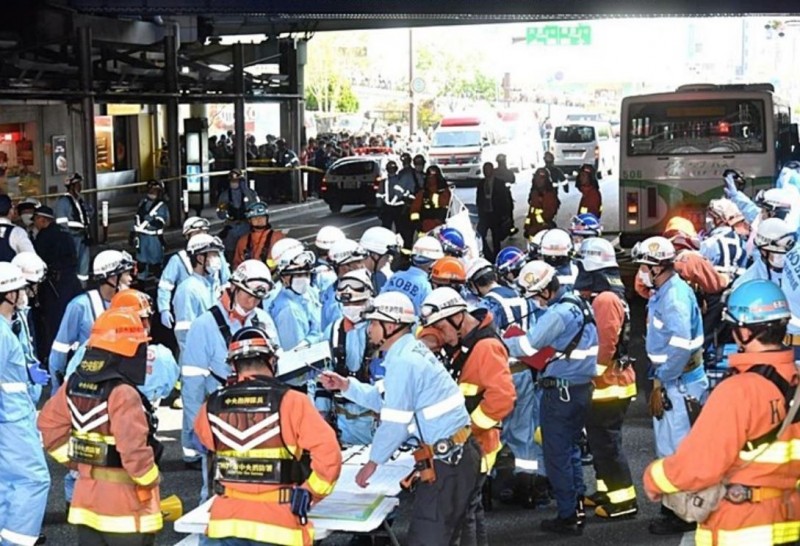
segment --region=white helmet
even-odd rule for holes
[[[568,231],[558,228],[548,230],[543,234],[540,245],[540,254],[544,257],[569,257],[573,249],[572,238]]]
[[[242,290],[259,299],[264,299],[268,294],[274,285],[271,276],[271,272],[265,263],[255,259],[250,259],[242,262],[233,272],[230,279],[231,285]]]
[[[580,247],[578,260],[582,265],[584,270],[589,272],[612,267],[617,268],[618,264],[616,258],[616,254],[613,245],[607,240],[601,237],[592,237],[583,240]]]
[[[465,301],[458,292],[449,287],[441,287],[433,290],[424,300],[421,307],[420,315],[423,326],[428,326],[439,321],[467,310],[467,305]]]
[[[536,260],[528,263],[523,267],[516,281],[517,285],[521,288],[524,296],[527,297],[538,294],[548,286],[556,274],[555,268],[549,264],[540,260]]]
[[[283,254],[291,250],[304,250],[304,246],[302,242],[293,238],[286,237],[274,242],[270,251],[270,257],[267,262],[271,270],[275,270]]]
[[[310,274],[312,270],[315,258],[312,252],[308,251],[301,247],[292,246],[281,254],[276,263],[279,274],[284,275],[297,275]]]
[[[416,264],[427,264],[445,256],[440,242],[435,237],[429,236],[420,237],[414,244],[411,253],[412,261]]]
[[[224,252],[224,246],[218,238],[207,233],[202,232],[194,235],[188,241],[186,250],[188,255],[193,257],[199,254],[215,251],[220,252]]]
[[[343,303],[359,302],[368,300],[375,295],[370,273],[365,269],[357,269],[344,274],[336,283],[336,300]]]
[[[122,274],[127,271],[133,271],[135,263],[131,255],[125,251],[111,250],[104,250],[97,254],[93,261],[92,272],[94,278],[99,280]]]
[[[529,237],[527,250],[528,250],[529,258],[536,260],[541,258],[541,245],[544,235],[550,230],[546,229],[540,231]]]
[[[345,233],[340,228],[333,226],[323,226],[318,232],[315,239],[315,246],[322,250],[328,251],[332,246],[336,242],[346,238]]]
[[[727,226],[733,226],[744,220],[744,216],[734,202],[727,198],[711,199],[708,206],[709,213],[714,216]]]
[[[759,191],[754,200],[759,207],[768,211],[773,215],[787,214],[792,208],[793,201],[796,199],[796,193],[785,187],[783,188],[772,188],[765,190]]]
[[[20,268],[10,262],[0,262],[0,294],[22,289],[26,287],[27,283],[23,273]]]
[[[796,234],[786,221],[778,218],[769,218],[759,222],[754,241],[756,246],[759,250],[781,254],[787,253],[793,248],[796,241]]]
[[[676,253],[673,243],[668,239],[662,236],[654,236],[635,244],[631,252],[633,262],[636,263],[650,265],[660,265],[664,263],[670,263],[674,261]]]
[[[416,313],[412,301],[405,294],[394,291],[381,293],[368,304],[363,314],[364,320],[373,320],[398,324],[413,324],[416,320]]]
[[[26,281],[30,284],[37,284],[43,281],[47,272],[47,266],[43,260],[34,252],[30,251],[19,252],[12,260],[11,263],[17,266],[21,271]]]
[[[328,251],[328,261],[335,267],[345,265],[364,260],[367,256],[366,250],[357,242],[351,239],[343,239],[334,243]]]
[[[366,230],[362,235],[359,242],[363,248],[372,253],[384,255],[390,252],[395,251],[403,247],[403,240],[401,236],[382,226],[374,226]]]
[[[468,281],[473,281],[477,278],[490,274],[495,274],[494,266],[489,261],[482,257],[478,257],[470,262],[466,273]]]
[[[193,216],[186,219],[183,224],[182,233],[184,237],[189,238],[192,233],[197,231],[208,232],[210,228],[210,224],[208,220],[204,218],[196,216]]]

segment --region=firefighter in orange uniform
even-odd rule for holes
[[[236,372],[235,382],[213,393],[200,409],[194,426],[199,440],[210,452],[216,497],[211,505],[206,544],[262,544],[296,546],[311,546],[314,540],[314,528],[307,518],[310,504],[330,494],[340,473],[342,460],[336,434],[316,410],[310,399],[274,378],[277,359],[275,355],[276,348],[262,329],[253,326],[239,329],[231,341],[227,359]],[[305,461],[304,452],[310,453],[310,469]]]
[[[232,265],[234,269],[245,260],[256,259],[265,264],[275,242],[283,238],[283,233],[273,228],[269,222],[269,213],[267,204],[260,201],[249,203],[245,212],[245,217],[250,225],[250,231],[238,239],[233,256]]]
[[[508,352],[494,329],[491,312],[481,308],[469,312],[466,301],[451,287],[441,287],[432,291],[424,300],[421,313],[424,329],[419,333],[423,338],[428,333],[442,345],[454,351],[448,367],[465,398],[467,410],[470,414],[472,432],[482,450],[481,472],[472,495],[466,517],[461,528],[453,538],[455,543],[472,544],[483,546],[489,544],[483,518],[482,489],[487,476],[494,466],[497,454],[501,448],[499,424],[513,409],[516,396],[515,389],[508,364]]]
[[[525,221],[524,236],[528,238],[544,230],[556,227],[555,218],[560,206],[560,200],[551,180],[549,171],[545,168],[539,168],[533,173],[532,184],[528,199],[529,211]]]
[[[416,194],[410,208],[410,222],[416,226],[419,232],[426,233],[445,223],[452,195],[449,186],[437,164],[426,168],[424,186]]]
[[[160,502],[158,460],[163,449],[155,438],[155,422],[150,402],[135,388],[145,383],[148,336],[137,311],[125,308],[107,310],[97,318],[87,345],[86,353],[78,368],[70,377],[65,388],[61,388],[44,406],[39,416],[38,423],[46,449],[54,459],[79,471],[67,521],[78,526],[78,542],[80,546],[145,546],[154,544],[155,535],[163,526]]]
[[[578,173],[575,184],[581,194],[581,198],[578,209],[578,214],[592,213],[599,221],[601,218],[603,209],[602,202],[602,196],[599,190],[599,184],[595,170],[593,166],[589,164],[583,164]]]
[[[651,463],[644,473],[644,486],[650,500],[659,500],[663,495],[684,491],[699,491],[718,484],[725,484],[726,495],[706,520],[698,525],[694,541],[699,546],[754,546],[778,544],[796,544],[800,536],[800,494],[796,487],[800,466],[796,446],[800,438],[800,423],[794,422],[779,434],[799,378],[792,350],[781,344],[791,315],[785,295],[777,285],[767,280],[751,280],[732,290],[723,317],[731,326],[740,353],[729,355],[729,365],[737,372],[722,381],[713,391],[694,425],[674,454]]]
[[[638,511],[636,496],[629,465],[622,447],[622,425],[632,399],[636,394],[636,376],[632,360],[628,353],[630,326],[630,312],[625,299],[625,288],[622,282],[612,242],[599,237],[583,239],[579,250],[578,273],[574,288],[584,298],[592,303],[598,334],[597,376],[593,379],[594,389],[586,426],[589,445],[594,456],[593,463],[597,480],[597,491],[585,498],[585,506],[595,506],[595,514],[602,518],[610,519],[634,516]]]

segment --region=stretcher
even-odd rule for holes
[[[309,517],[314,523],[316,540],[321,540],[335,533],[364,534],[385,534],[394,546],[400,545],[392,527],[388,524],[387,519],[400,503],[397,497],[401,493],[400,480],[410,472],[414,463],[411,452],[398,452],[393,459],[378,468],[371,478],[368,486],[362,490],[355,482],[355,476],[363,464],[367,462],[369,453],[369,446],[353,446],[344,450],[342,454],[343,462],[342,471],[332,494],[310,510]],[[176,521],[174,527],[176,532],[189,534],[177,546],[197,546],[208,524],[210,506],[213,499],[210,499]],[[363,505],[370,507],[369,516],[364,519],[338,518],[333,515],[337,512],[337,503],[351,502],[356,495]]]

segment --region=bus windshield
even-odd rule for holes
[[[720,99],[642,103],[633,103],[629,105],[627,151],[628,156],[754,153],[766,153],[764,106],[763,100],[747,99]]]
[[[481,146],[481,132],[477,131],[434,131],[431,147],[474,147]]]

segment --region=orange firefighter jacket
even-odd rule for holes
[[[334,431],[319,414],[308,397],[294,390],[286,389],[276,412],[265,406],[264,391],[238,396],[234,388],[241,387],[253,388],[263,384],[262,378],[245,378],[233,386],[224,388],[213,395],[221,398],[223,410],[215,414],[209,411],[209,400],[202,405],[195,422],[195,431],[201,443],[218,457],[231,457],[237,459],[281,459],[287,461],[299,461],[304,451],[309,451],[311,472],[300,486],[310,491],[316,502],[331,493],[341,470],[342,458],[339,444]],[[292,485],[232,482],[221,479],[219,484],[225,489],[215,497],[211,507],[207,536],[214,538],[235,537],[290,546],[312,546],[314,539],[313,523],[301,525],[297,517],[291,512],[288,498],[280,498],[282,489],[285,497]],[[261,406],[263,411],[234,412],[224,410],[230,397],[234,397],[231,404],[252,405],[254,410]],[[264,379],[273,386],[278,381],[271,379]]]
[[[529,211],[525,223],[525,235],[529,237],[544,229],[548,229],[554,226],[554,220],[559,208],[559,200],[556,191],[552,190],[544,191],[540,191],[532,189],[529,196]]]
[[[593,382],[595,386],[592,397],[593,401],[614,400],[631,398],[636,395],[636,378],[634,366],[630,365],[620,370],[619,361],[620,354],[618,350],[626,319],[626,309],[622,299],[612,291],[605,291],[598,294],[593,300],[592,305],[597,326],[598,341],[597,374]]]
[[[584,188],[580,189],[582,196],[579,203],[578,214],[590,213],[600,220],[603,208],[602,205],[602,197],[598,189],[584,183]]]
[[[283,232],[272,229],[267,229],[263,230],[252,230],[238,239],[232,261],[232,266],[234,269],[245,260],[250,259],[257,259],[265,264],[270,255],[271,249],[276,242],[284,237]]]
[[[38,426],[42,434],[44,447],[55,460],[78,470],[79,474],[70,507],[68,522],[77,525],[85,525],[98,531],[110,533],[156,533],[163,525],[160,507],[159,470],[155,462],[153,450],[147,443],[149,426],[139,393],[132,385],[120,384],[112,389],[106,401],[67,395],[68,387],[64,386],[45,404],[38,418]],[[73,433],[73,418],[85,430],[74,434],[86,435],[103,443],[115,446],[120,456],[122,468],[105,467],[71,462],[68,456],[70,438]]]
[[[422,189],[417,192],[410,208],[410,220],[413,222],[420,222],[420,231],[426,233],[435,228],[445,223],[451,199],[451,192],[449,188],[445,188],[432,192],[426,189]]]
[[[704,294],[720,294],[727,288],[729,281],[727,276],[717,271],[708,259],[702,256],[699,252],[691,250],[682,250],[677,254],[674,264],[675,270],[681,278],[685,280],[694,290]],[[649,299],[650,291],[636,275],[634,285],[635,291],[645,299]]]
[[[750,442],[777,428],[785,417],[784,396],[770,380],[754,373],[739,373],[724,380],[713,390],[698,419],[674,454],[649,465],[644,474],[644,486],[651,495],[684,491],[697,491],[724,481],[758,488],[759,501],[734,504],[725,498],[706,521],[698,526],[695,544],[702,546],[760,545],[794,543],[800,536],[800,496],[796,484],[800,471],[800,423],[793,423],[784,434],[773,442],[754,446]],[[744,372],[757,364],[770,364],[788,382],[799,379],[792,350],[734,354],[729,357],[729,365],[739,372]]]
[[[480,325],[463,339],[452,360],[454,367],[463,361],[462,367],[457,380],[459,387],[467,402],[467,408],[470,412],[472,432],[482,449],[484,456],[482,462],[482,472],[491,471],[501,446],[498,424],[512,411],[516,397],[515,389],[508,362],[508,353],[504,344],[486,329],[493,328],[492,315],[487,310],[481,318],[480,311],[475,311],[474,316],[480,321]]]

